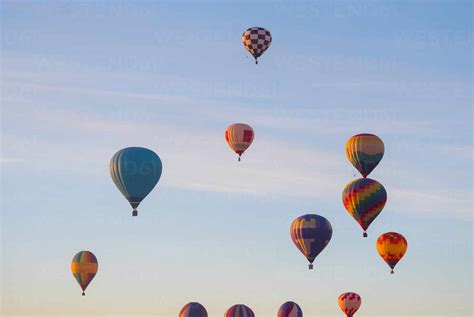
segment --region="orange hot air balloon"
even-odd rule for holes
[[[85,295],[85,291],[88,286],[92,280],[95,276],[98,270],[98,263],[97,259],[93,253],[89,251],[81,251],[74,256],[71,265],[71,270],[75,278],[79,284],[83,292],[82,293],[83,297]]]
[[[390,266],[391,270],[391,274],[395,274],[393,270],[397,263],[402,259],[406,252],[407,248],[407,241],[404,236],[398,233],[394,232],[388,232],[379,236],[376,243],[377,250],[380,255],[385,262]]]
[[[356,312],[357,312],[361,305],[361,297],[356,293],[351,292],[348,292],[341,294],[338,299],[338,303],[341,309],[346,315],[348,317],[353,317]]]
[[[249,125],[241,123],[236,123],[231,125],[226,129],[225,133],[225,137],[228,144],[233,151],[239,155],[238,161],[241,161],[241,156],[251,144],[254,138],[254,131]]]

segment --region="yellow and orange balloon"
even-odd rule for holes
[[[236,123],[231,125],[226,129],[225,134],[225,138],[228,144],[233,151],[239,155],[238,161],[240,161],[242,155],[252,143],[254,138],[254,131],[249,125],[241,123]]]
[[[376,247],[379,254],[386,263],[390,266],[392,275],[394,273],[394,269],[398,262],[402,259],[406,252],[407,248],[407,241],[404,236],[398,233],[394,232],[388,232],[379,236],[376,243]]]
[[[88,286],[95,276],[98,271],[98,263],[97,259],[93,253],[89,251],[81,251],[74,256],[71,265],[71,270],[75,278],[79,284],[83,292],[82,293],[83,297],[85,295],[85,291]]]

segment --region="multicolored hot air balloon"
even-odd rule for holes
[[[360,178],[349,183],[344,189],[342,195],[342,200],[346,209],[353,218],[357,221],[364,231],[363,236],[367,237],[366,231],[371,223],[372,223],[385,206],[387,199],[387,194],[383,186],[377,181],[367,178]]]
[[[179,315],[179,317],[207,317],[208,315],[206,310],[204,306],[199,303],[195,302],[191,302],[187,304],[180,310]]]
[[[239,155],[238,160],[239,161],[241,160],[241,156],[245,151],[249,147],[253,141],[254,137],[254,131],[249,125],[241,123],[236,123],[231,125],[226,129],[225,134],[225,138],[228,144],[233,151]]]
[[[272,41],[272,37],[270,32],[264,28],[260,27],[251,27],[246,30],[242,35],[242,41],[246,49],[255,59],[255,63],[258,64],[257,58],[261,56],[269,47]]]
[[[290,230],[290,234],[293,241],[296,246],[309,261],[309,269],[313,269],[313,262],[315,259],[328,244],[332,236],[332,227],[329,221],[325,218],[321,216],[313,214],[306,214],[295,219],[291,225]]]
[[[365,178],[374,170],[381,160],[384,154],[384,143],[380,138],[372,134],[360,134],[352,136],[347,142],[345,150],[347,158],[362,175]]]
[[[133,209],[132,215],[137,217],[137,208],[141,202],[153,189],[160,179],[162,172],[162,163],[158,155],[154,152],[146,148],[138,147],[128,147],[117,152],[112,158],[110,162],[110,173],[113,181],[119,190],[129,202]]]
[[[225,312],[224,317],[255,317],[255,315],[253,311],[247,306],[242,304],[237,304],[232,306]]]
[[[346,315],[348,317],[353,317],[356,312],[357,312],[361,305],[361,298],[358,294],[351,292],[348,292],[341,294],[338,299],[338,303],[341,309]]]
[[[299,305],[294,302],[290,301],[288,301],[281,305],[281,307],[279,308],[277,316],[280,317],[303,317],[303,314],[301,309]]]
[[[391,274],[394,274],[394,269],[398,262],[402,259],[406,252],[407,248],[407,241],[404,236],[398,233],[394,232],[388,232],[379,236],[376,243],[377,250],[380,255],[385,262],[390,266],[391,270]]]
[[[89,251],[81,251],[74,256],[71,265],[71,270],[75,278],[79,284],[83,292],[82,293],[83,297],[85,295],[85,291],[88,286],[95,276],[98,270],[98,263],[97,259],[93,253]]]

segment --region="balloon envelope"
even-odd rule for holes
[[[279,308],[277,316],[280,317],[303,317],[303,314],[301,309],[299,305],[294,302],[290,301],[288,301],[281,305],[281,307]]]
[[[393,275],[393,270],[399,261],[402,259],[406,252],[407,248],[407,241],[404,236],[398,233],[394,232],[388,232],[379,236],[376,243],[377,250],[379,254],[385,262],[389,265],[392,270],[391,272]]]
[[[358,294],[351,292],[348,292],[341,294],[338,299],[338,303],[341,309],[346,315],[348,317],[352,317],[357,311],[360,308],[361,304],[361,298]]]
[[[372,134],[360,134],[352,136],[347,142],[345,150],[347,158],[362,175],[365,178],[372,172],[382,159],[384,152],[384,143],[380,138]]]
[[[162,163],[158,155],[151,150],[140,147],[128,147],[117,152],[112,158],[110,162],[110,173],[113,181],[119,190],[129,202],[133,209],[134,217],[137,213],[136,209],[144,198],[151,192],[160,179],[162,172]]]
[[[293,241],[296,246],[310,262],[309,269],[313,268],[312,264],[315,259],[328,244],[332,236],[332,227],[329,221],[325,218],[321,216],[313,214],[306,214],[295,219],[290,228],[290,234]]]
[[[233,151],[239,155],[239,162],[241,156],[245,151],[252,143],[254,138],[254,131],[249,125],[241,123],[236,123],[231,125],[226,129],[225,134],[225,138],[228,144]]]
[[[362,178],[350,182],[344,189],[342,195],[342,200],[346,209],[353,218],[357,221],[364,231],[364,236],[367,236],[365,231],[367,230],[370,225],[380,213],[385,205],[387,200],[387,194],[383,186],[377,181],[367,178]]]
[[[255,317],[255,315],[253,311],[247,306],[242,304],[237,304],[232,306],[225,312],[224,317]]]
[[[89,251],[81,251],[74,256],[71,265],[71,270],[75,278],[79,284],[83,292],[82,295],[85,295],[85,291],[88,286],[95,276],[98,270],[98,263],[97,259],[93,253]]]
[[[191,302],[187,304],[180,310],[179,315],[179,317],[207,317],[208,315],[206,310],[204,306],[199,303],[195,302]]]
[[[257,64],[257,58],[261,56],[269,47],[272,41],[272,37],[270,32],[264,28],[260,27],[251,27],[246,30],[242,35],[242,41],[246,49],[255,59]]]

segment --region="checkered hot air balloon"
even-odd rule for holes
[[[225,312],[224,317],[255,317],[255,315],[253,311],[247,306],[242,304],[237,304],[232,306]]]
[[[119,190],[129,202],[133,209],[132,215],[137,217],[137,209],[142,200],[151,192],[160,179],[162,172],[162,162],[158,155],[150,149],[139,147],[128,147],[117,152],[112,158],[110,162],[110,173],[113,181]]]
[[[233,151],[239,155],[238,160],[239,161],[241,160],[241,156],[252,143],[255,135],[253,129],[249,125],[241,123],[236,123],[231,125],[226,129],[225,134],[225,138],[228,144]]]
[[[380,162],[384,154],[384,143],[380,138],[372,134],[359,134],[351,137],[346,144],[345,152],[348,159],[364,178],[370,174]]]
[[[255,63],[258,64],[258,59],[269,47],[272,40],[271,32],[261,27],[251,27],[246,30],[242,35],[242,41],[246,49],[255,59]]]
[[[332,236],[332,227],[329,221],[325,218],[321,216],[313,214],[308,214],[296,218],[291,225],[290,230],[291,238],[296,246],[309,261],[309,269],[313,269],[313,263],[315,259],[328,244]]]
[[[361,305],[361,298],[358,294],[351,292],[348,292],[341,294],[338,299],[338,303],[341,309],[346,315],[348,317],[353,317],[356,312],[357,312]]]
[[[367,178],[360,178],[349,183],[344,189],[342,195],[342,200],[346,209],[353,218],[357,221],[364,231],[363,236],[367,237],[366,231],[370,225],[380,213],[385,205],[387,200],[387,194],[382,184],[374,180]]]
[[[404,236],[399,233],[393,232],[388,232],[379,236],[376,243],[376,247],[379,254],[382,258],[389,266],[391,269],[391,274],[394,274],[394,269],[398,262],[402,259],[406,252],[407,248],[407,241]]]
[[[97,259],[93,253],[89,251],[81,251],[74,256],[71,265],[71,270],[75,278],[79,284],[83,292],[82,293],[83,297],[85,295],[85,291],[88,286],[95,276],[98,270],[98,263]]]
[[[191,302],[187,304],[180,310],[178,317],[206,317],[209,315],[208,314],[204,306],[199,303],[195,302]]]
[[[290,301],[288,301],[281,305],[281,306],[278,311],[277,316],[280,317],[303,317],[303,314],[301,309],[299,305],[294,302]]]

